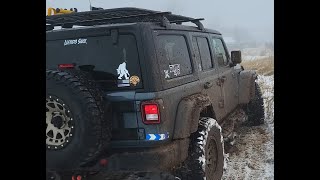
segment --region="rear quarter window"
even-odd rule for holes
[[[160,35],[157,37],[159,45],[157,51],[158,49],[158,55],[159,57],[161,70],[163,70],[165,74],[165,79],[171,79],[187,75],[192,74],[192,67],[189,52],[187,46],[185,37],[181,35]]]

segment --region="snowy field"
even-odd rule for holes
[[[233,180],[237,179],[246,180],[274,180],[274,103],[273,99],[274,95],[274,75],[271,76],[259,76],[257,81],[260,85],[262,89],[265,107],[265,124],[260,126],[250,127],[245,126],[241,127],[237,130],[237,134],[238,134],[235,145],[234,144],[236,150],[232,153],[227,154],[229,157],[227,161],[227,168],[223,176],[222,180]]]
[[[253,48],[245,48],[241,50],[242,56],[242,60],[245,61],[253,61],[257,60],[266,59],[274,56],[274,52],[270,49],[266,47],[262,46],[261,47]]]

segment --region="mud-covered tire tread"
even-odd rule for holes
[[[46,76],[47,80],[55,80],[57,84],[61,84],[68,87],[72,89],[76,96],[84,98],[86,102],[83,106],[86,106],[91,119],[90,123],[92,123],[93,130],[91,135],[97,140],[92,147],[87,147],[86,157],[79,157],[80,161],[79,167],[84,166],[89,163],[95,160],[95,159],[104,149],[107,145],[111,138],[111,134],[110,127],[105,126],[109,124],[104,116],[104,109],[102,101],[100,98],[100,94],[94,92],[99,92],[92,87],[94,87],[91,83],[87,82],[84,76],[77,76],[71,72],[50,70],[46,70]],[[90,153],[89,149],[93,149],[95,151]]]
[[[204,131],[208,128],[206,122],[211,118],[205,117],[201,117],[199,123],[198,130],[190,136],[190,141],[189,150],[188,148],[189,155],[187,159],[183,164],[182,166],[177,168],[174,173],[182,180],[204,180],[205,175],[205,171],[203,170],[202,165],[198,160],[205,152],[204,150],[200,148],[199,143],[198,145],[199,140],[198,138],[202,136],[202,138],[204,138],[204,134],[199,133]],[[219,166],[223,168],[223,164],[219,164],[216,166]],[[212,127],[215,128],[217,127]]]
[[[255,83],[255,95],[254,99],[251,100],[246,107],[246,113],[248,117],[248,125],[255,126],[261,125],[264,124],[264,105],[261,88],[260,87],[258,83]]]
[[[66,72],[73,75],[73,77],[77,78],[79,82],[85,86],[94,98],[99,108],[103,108],[104,106],[103,96],[103,92],[97,83],[96,84],[90,73],[84,71],[71,69],[69,70],[63,70]],[[105,111],[103,110],[105,109],[100,109],[101,112]]]
[[[93,97],[102,114],[102,116],[106,116],[105,112],[108,113],[110,113],[111,109],[110,110],[111,107],[109,103],[108,101],[104,101],[103,91],[102,91],[100,86],[96,83],[94,79],[90,73],[85,71],[73,69],[67,69],[63,71],[65,71],[77,78],[79,82],[85,86]],[[106,121],[106,120],[102,122],[104,127],[103,130],[106,131],[102,134],[104,135],[111,131],[111,127],[112,127],[111,121]],[[105,108],[107,105],[108,109]],[[109,104],[105,104],[105,103],[107,103]]]

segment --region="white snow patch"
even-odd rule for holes
[[[204,140],[202,136],[201,136],[196,139],[203,141]]]
[[[228,166],[229,158],[229,152],[228,154],[224,154],[224,163],[223,170],[226,171]]]
[[[274,100],[273,102],[274,94],[274,76],[258,76],[257,82],[261,88],[264,100],[265,112],[265,124],[260,126],[250,127],[240,127],[238,131],[238,138],[235,144],[235,147],[238,148],[238,151],[227,155],[229,155],[225,162],[228,167],[224,173],[222,180],[232,180],[236,179],[253,180],[257,179],[272,180],[274,179]]]
[[[234,69],[241,69],[241,65],[240,64],[236,64],[236,66],[234,66]]]

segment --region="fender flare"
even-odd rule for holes
[[[202,94],[193,94],[193,95],[183,98],[179,103],[177,111],[175,120],[175,124],[173,136],[173,139],[180,139],[188,137],[191,133],[196,132],[198,128],[198,124],[200,116],[201,111],[206,107],[211,105],[211,102],[209,96]]]
[[[255,94],[255,80],[256,80],[258,75],[257,75],[256,71],[252,70],[245,70],[240,72],[239,83],[239,104],[245,104],[249,103],[252,98],[254,98]]]

